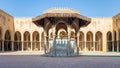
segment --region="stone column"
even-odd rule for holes
[[[40,52],[41,50],[41,35],[43,34],[39,34],[39,38],[40,42],[39,40],[40,44],[39,43],[40,46]]]
[[[70,54],[70,51],[69,53],[70,50],[70,46],[69,48],[70,44],[70,41],[71,29],[69,25],[67,25],[67,36],[68,34],[67,41],[67,56],[71,55]]]
[[[2,52],[4,52],[4,40],[2,40]]]
[[[112,52],[114,52],[114,40],[115,42],[114,37],[114,32],[112,32]]]
[[[116,40],[117,44],[117,52],[119,52],[119,40],[118,42],[119,38],[119,33],[118,31],[116,37],[117,35],[117,42]]]
[[[11,43],[12,47],[11,45],[12,51],[14,51],[14,41],[11,41]]]
[[[77,43],[79,51],[80,51],[79,41],[79,37],[80,33],[78,31],[77,38]]]
[[[33,44],[32,46],[33,40],[32,33],[30,33],[30,39],[31,51],[34,51],[32,50],[33,48]]]
[[[24,51],[24,43],[23,38],[23,34],[21,34],[21,39],[22,47],[22,51]]]
[[[47,51],[46,53],[47,49],[47,46],[46,48],[47,42],[46,38],[47,36],[45,29],[44,31],[44,51],[46,55]]]
[[[95,34],[93,34],[93,50],[95,53]]]
[[[85,36],[84,39],[84,50],[86,53],[86,33],[83,35]]]
[[[54,52],[53,53],[56,57],[56,41],[55,43],[56,39],[56,34],[55,29],[55,25],[52,26],[53,36],[53,49],[51,50],[55,50],[50,52]]]

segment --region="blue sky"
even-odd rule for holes
[[[111,17],[115,15],[120,12],[120,0],[0,0],[0,9],[1,9],[7,12],[13,16],[16,17],[34,17],[40,15],[46,10],[53,7],[60,7],[60,8],[64,7],[68,8],[72,8],[79,11],[82,14],[80,15],[84,15],[90,17]]]

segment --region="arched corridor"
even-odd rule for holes
[[[21,37],[21,33],[18,31],[16,31],[14,37],[14,50],[17,51],[22,50],[22,46]]]
[[[5,37],[4,46],[4,51],[11,51],[12,49],[11,39],[11,35],[9,30],[8,29],[5,33]]]
[[[57,31],[60,32],[58,34],[58,38],[67,38],[67,34],[66,31],[59,31],[61,32]]]
[[[84,38],[84,34],[81,30],[80,32],[79,39],[79,50],[82,51],[85,49],[84,43],[85,45]]]
[[[75,38],[75,32],[71,31],[70,37],[73,38]]]
[[[2,28],[0,26],[0,51],[2,51]]]
[[[107,50],[108,52],[112,52],[113,47],[112,46],[112,32],[108,31],[110,32],[107,32]]]
[[[32,44],[32,49],[33,51],[37,51],[40,50],[40,46],[39,37],[39,33],[36,31],[34,31],[32,35],[33,39]]]
[[[120,52],[120,28],[118,31],[118,48],[119,50],[118,51]]]
[[[24,34],[24,48],[23,46],[24,50],[30,51],[31,49],[31,45],[30,38],[30,34],[27,30]]]
[[[92,32],[88,31],[90,32],[87,32],[86,41],[87,39],[86,44],[86,50],[89,51],[93,51],[93,36]]]
[[[95,38],[95,50],[98,51],[102,51],[102,46],[103,48],[102,43],[102,34],[99,30],[97,33],[96,31]]]
[[[113,51],[116,52],[117,52],[117,36],[116,31],[113,31],[114,37],[114,44]]]

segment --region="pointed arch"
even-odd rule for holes
[[[75,32],[73,31],[71,31],[70,36],[71,38],[75,38]]]
[[[88,31],[86,37],[86,41],[87,39],[86,43],[86,47],[87,51],[93,51],[93,33],[90,31]]]
[[[107,35],[107,51],[111,52],[113,48],[112,45],[112,32],[110,31],[108,31],[106,37]]]
[[[102,51],[102,46],[103,48],[102,43],[102,38],[103,40],[102,36],[102,32],[98,31],[97,33],[96,31],[95,38],[95,42],[96,40],[95,45],[95,50],[98,51]]]
[[[83,51],[84,47],[84,34],[81,30],[80,32],[79,37],[79,50],[82,51]]]
[[[9,30],[6,30],[4,40],[5,38],[4,45],[4,51],[11,51],[12,50],[11,39],[11,34]]]
[[[63,38],[67,37],[67,33],[65,29],[60,29],[56,32],[58,32],[57,35],[58,38]]]
[[[36,51],[40,50],[40,46],[39,39],[39,32],[38,31],[34,31],[32,35],[33,39],[32,37],[33,42],[32,43],[32,48],[33,46],[32,50]]]
[[[53,38],[53,33],[51,31],[50,35],[50,38]]]
[[[64,29],[67,33],[67,24],[63,21],[61,21],[57,23],[56,26],[56,35],[57,35],[59,30]]]
[[[15,51],[22,50],[22,46],[21,39],[21,33],[18,31],[16,31],[14,35],[14,49]]]
[[[30,51],[31,50],[31,46],[30,37],[30,33],[27,31],[25,31],[23,37],[24,35],[24,50]]]

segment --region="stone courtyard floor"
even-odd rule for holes
[[[36,56],[31,56],[27,55],[29,56],[25,55],[27,56],[21,55],[22,56],[15,55],[17,56],[11,55],[12,56],[8,55],[2,55],[4,56],[0,56],[0,68],[120,68],[120,57],[88,57],[84,56],[76,57],[52,57]]]

